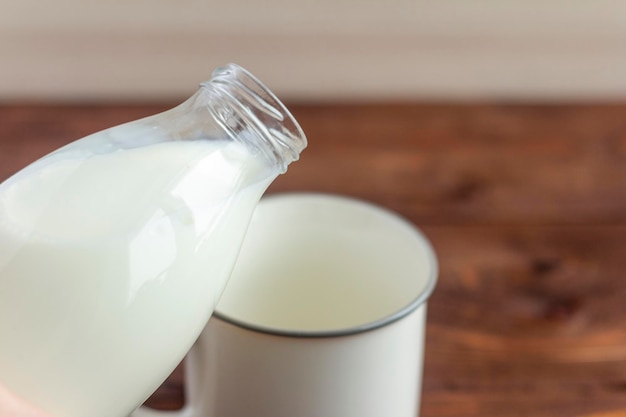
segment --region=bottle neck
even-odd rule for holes
[[[249,72],[235,64],[229,64],[214,71],[211,80],[201,84],[201,88],[207,90],[211,93],[211,99],[208,103],[208,109],[215,120],[229,135],[233,140],[242,141],[248,146],[253,146],[279,168],[284,173],[291,162],[298,160],[300,153],[308,144],[304,133],[295,119],[282,103],[278,100],[274,94]]]

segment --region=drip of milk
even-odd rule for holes
[[[250,156],[245,146],[231,141],[210,140],[187,142],[168,142],[99,154],[77,151],[53,153],[0,184],[0,379],[12,392],[29,400],[55,417],[106,417],[123,415],[136,407],[137,398],[147,397],[170,372],[184,356],[210,316],[234,264],[251,212],[275,174],[263,159]]]

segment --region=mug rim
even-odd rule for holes
[[[425,286],[413,300],[393,313],[362,324],[335,329],[323,330],[303,330],[285,329],[253,323],[235,318],[221,312],[216,308],[213,313],[213,317],[227,323],[251,331],[271,335],[298,338],[323,338],[348,336],[372,331],[387,326],[408,316],[415,311],[426,302],[434,290],[438,279],[439,265],[433,246],[425,235],[417,226],[401,215],[386,208],[368,201],[344,195],[318,192],[286,192],[267,195],[262,201],[273,200],[289,200],[307,198],[321,198],[361,207],[369,210],[378,212],[377,214],[400,221],[413,233],[421,244],[430,267]]]

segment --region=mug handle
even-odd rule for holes
[[[198,365],[202,365],[205,359],[202,355],[200,346],[204,345],[203,339],[206,329],[202,333],[188,353],[184,363],[185,371],[184,386],[186,402],[180,410],[167,411],[163,410],[158,410],[145,406],[138,407],[129,417],[193,417],[198,414],[196,409],[202,408],[202,404],[196,404],[194,407],[194,398],[197,400],[199,396],[197,392],[198,388],[191,385],[190,380],[197,380],[200,376],[196,374]]]
[[[129,417],[194,417],[193,408],[194,408],[190,402],[186,402],[180,410],[157,410],[143,405],[137,408]],[[191,356],[191,351],[184,364],[186,372],[184,387],[187,392],[188,388],[188,375],[189,375]],[[194,350],[195,345],[192,349]]]
[[[192,416],[190,407],[186,406],[179,410],[170,411],[158,410],[150,408],[146,406],[141,406],[132,413],[130,417],[190,417]]]
[[[185,405],[179,410],[168,411],[158,410],[143,405],[135,410],[129,417],[191,417],[208,416],[205,406],[206,396],[202,394],[202,388],[204,381],[203,370],[208,366],[208,359],[204,353],[206,348],[208,332],[207,325],[200,334],[195,342],[187,354],[183,365],[185,370],[184,387],[185,395]]]

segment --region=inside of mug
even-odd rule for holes
[[[276,333],[315,335],[348,333],[382,325],[410,312],[424,302],[435,284],[437,266],[433,251],[426,239],[409,223],[388,211],[364,202],[339,196],[316,194],[289,194],[266,198],[260,203],[253,217],[243,246],[233,273],[215,312],[217,317],[245,327]]]

